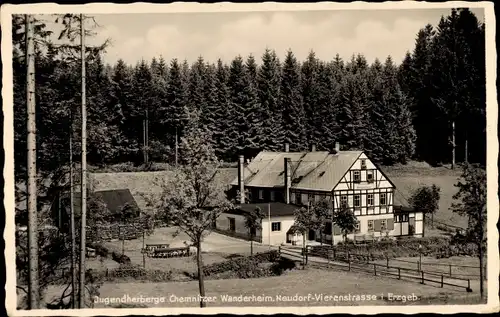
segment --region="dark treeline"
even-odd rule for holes
[[[200,57],[192,64],[177,59],[166,61],[160,57],[131,66],[120,60],[114,65],[105,65],[98,55],[87,59],[88,145],[88,162],[94,166],[130,162],[138,165],[148,162],[173,162],[175,155],[175,135],[182,137],[184,131],[194,120],[213,133],[213,143],[220,159],[233,162],[239,153],[249,157],[261,150],[281,150],[287,141],[291,150],[304,150],[314,144],[318,150],[331,150],[337,141],[346,149],[364,149],[375,161],[385,164],[404,163],[413,158],[434,164],[451,163],[454,137],[457,161],[485,162],[486,144],[484,27],[469,10],[460,9],[443,18],[436,27],[428,25],[418,33],[414,49],[399,66],[390,56],[369,64],[362,54],[345,61],[338,56],[328,61],[319,60],[312,51],[303,62],[297,60],[292,51],[288,51],[282,61],[273,50],[266,50],[261,57],[238,56],[226,64],[222,61],[209,62]],[[79,160],[80,63],[49,50],[39,49],[36,60],[36,87],[38,142],[38,167],[47,172],[68,163],[70,130],[76,145],[75,161]],[[14,38],[14,107],[16,176],[22,176],[26,162],[26,102],[25,65],[21,39]]]

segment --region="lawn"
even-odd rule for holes
[[[213,232],[205,238],[202,244],[203,260],[205,265],[224,261],[229,257],[235,254],[246,255],[250,254],[250,243],[243,240],[234,238]],[[173,270],[180,270],[190,272],[196,271],[195,248],[192,248],[193,255],[189,257],[179,258],[153,258],[145,257],[146,269]],[[151,236],[145,237],[145,244],[162,243],[170,244],[171,247],[182,247],[189,243],[189,239],[185,234],[181,233],[174,238],[175,228],[157,228]],[[141,251],[143,243],[142,239],[135,239],[133,240],[125,240],[124,245],[125,254],[130,258],[133,264],[143,265],[143,255]],[[122,241],[112,241],[104,244],[110,249],[122,253]],[[268,250],[268,247],[254,242],[254,252],[263,252]]]
[[[295,270],[278,277],[250,279],[209,280],[205,281],[206,289],[206,296],[214,297],[215,301],[206,306],[329,306],[346,305],[355,306],[362,305],[413,304],[424,303],[432,299],[434,305],[439,298],[453,298],[457,296],[461,298],[474,298],[477,293],[467,293],[463,290],[455,288],[440,288],[413,282],[402,281],[381,277],[376,277],[361,273],[327,270],[311,269],[302,270]],[[189,282],[151,283],[116,283],[104,284],[100,290],[100,298],[123,297],[121,296],[163,298],[157,305],[150,303],[146,306],[153,307],[198,307],[198,301],[180,303],[174,302],[174,298],[198,296],[198,281]],[[269,301],[227,302],[222,301],[222,295],[239,296],[271,296]],[[344,299],[339,301],[332,298],[327,302],[325,297],[337,295],[348,296],[364,295],[377,295],[376,300],[365,301]],[[389,293],[397,295],[417,295],[417,301],[395,302],[388,301]],[[50,287],[45,298],[49,299],[61,292],[55,287]],[[113,307],[99,301],[95,308]],[[279,301],[279,295],[288,297],[291,301]],[[294,301],[294,295],[304,296],[303,300]],[[323,301],[318,297],[323,294]]]
[[[449,266],[451,263],[452,267],[451,272],[452,276],[466,279],[470,278],[471,280],[475,279],[479,280],[479,261],[477,257],[454,256],[454,257],[438,259],[433,257],[422,257],[422,270],[425,272],[436,272],[434,273],[449,275]],[[417,257],[398,257],[400,258],[391,259],[389,265],[392,266],[406,268],[417,269],[417,263],[420,259]],[[375,263],[386,264],[385,260],[375,261]]]
[[[407,200],[411,195],[414,190],[424,185],[430,186],[434,184],[440,187],[441,191],[441,195],[439,203],[439,209],[434,216],[434,220],[448,224],[465,228],[467,227],[467,218],[452,212],[450,208],[453,202],[453,195],[458,192],[455,186],[458,180],[461,172],[459,168],[452,170],[447,167],[431,167],[424,163],[412,162],[406,165],[398,165],[390,167],[383,167],[382,169],[396,186],[397,190]]]

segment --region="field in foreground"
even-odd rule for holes
[[[440,288],[427,285],[422,285],[417,282],[407,282],[359,273],[313,269],[291,271],[282,276],[265,278],[247,279],[211,280],[205,281],[206,289],[206,296],[214,297],[215,301],[206,306],[335,306],[382,305],[393,304],[405,305],[457,303],[477,303],[477,292],[469,293],[457,288]],[[95,308],[117,307],[117,303],[107,305],[100,301],[105,298],[113,298],[126,296],[158,298],[160,302],[156,305],[152,303],[147,304],[142,307],[199,307],[196,298],[188,302],[178,302],[179,298],[196,297],[198,293],[198,281],[189,282],[153,283],[114,283],[104,284],[101,288],[101,300],[95,304]],[[269,296],[270,300],[266,301],[232,302],[223,301],[223,295],[236,296]],[[376,300],[326,300],[326,296],[336,296],[376,295]],[[404,301],[388,300],[390,294],[410,296],[415,295],[417,299]],[[47,299],[58,294],[58,288],[52,287],[48,290]],[[295,295],[304,296],[302,300],[293,300]],[[280,300],[279,296],[286,297],[290,301]],[[323,301],[319,296],[323,293]]]

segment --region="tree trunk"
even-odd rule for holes
[[[73,181],[74,183],[73,166],[73,111],[71,111],[71,118],[70,127],[71,125],[70,134],[69,144],[70,158],[69,156],[70,162],[70,220],[71,242],[71,266],[72,276],[71,280],[72,290],[72,294],[71,298],[72,304],[72,309],[76,308],[76,285],[77,281],[76,260],[76,239],[74,209],[74,188]]]
[[[253,254],[253,236],[251,236],[250,239],[251,253],[252,256]]]
[[[86,270],[85,266],[86,254],[86,228],[87,188],[87,180],[86,176],[87,160],[86,155],[87,151],[86,147],[87,129],[86,123],[87,123],[86,97],[85,80],[85,42],[84,18],[83,14],[80,14],[81,49],[81,108],[81,121],[82,126],[81,135],[81,223],[80,246],[80,270],[79,293],[79,299],[78,308],[84,308],[85,304],[85,274]]]
[[[199,285],[200,301],[200,306],[201,308],[206,307],[206,303],[204,301],[205,293],[204,282],[203,267],[203,263],[201,249],[201,241],[197,241],[197,256],[198,276]]]
[[[305,269],[305,260],[306,244],[306,231],[304,231],[303,236],[303,250],[302,259],[303,269]]]
[[[144,164],[147,164],[146,144],[146,120],[143,120],[143,160]]]
[[[480,294],[481,298],[484,298],[484,276],[483,269],[484,265],[483,260],[484,262],[483,253],[483,248],[482,243],[479,247],[479,253],[480,271]]]
[[[467,130],[465,133],[465,144],[464,155],[464,159],[465,163],[468,163],[468,141]]]
[[[35,62],[34,31],[31,15],[25,15],[27,68],[27,114],[28,118],[27,129],[27,162],[28,174],[27,191],[28,197],[27,201],[28,219],[28,247],[29,251],[28,264],[29,273],[28,298],[29,309],[39,309],[39,277],[38,244],[38,224],[37,201],[37,180],[36,157],[36,115],[35,92]]]
[[[483,267],[484,265],[483,260],[484,262],[483,255],[483,248],[484,230],[483,221],[482,210],[479,210],[479,217],[478,217],[480,229],[479,250],[478,248],[479,253],[480,271],[480,295],[483,300],[484,297],[484,280]]]
[[[452,159],[451,168],[454,169],[455,167],[455,156],[456,152],[455,139],[455,121],[453,121],[452,124]]]
[[[177,168],[178,162],[178,129],[176,126],[175,131],[175,165]]]

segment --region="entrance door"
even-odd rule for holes
[[[235,231],[235,218],[228,218],[229,222],[229,230],[233,232]]]
[[[309,241],[313,241],[315,240],[315,236],[316,234],[315,230],[310,229],[308,233],[308,239]]]
[[[410,218],[409,218],[408,235],[414,235],[415,233],[415,219],[416,218],[412,217]]]

